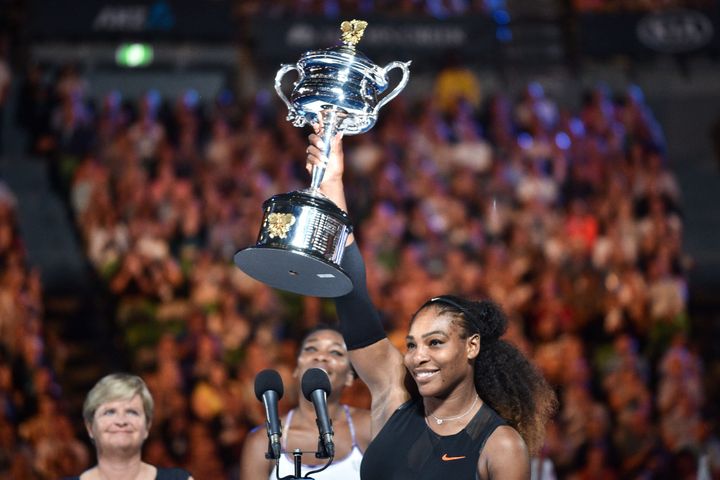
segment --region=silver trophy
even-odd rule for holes
[[[340,266],[347,238],[353,229],[348,215],[319,191],[326,167],[317,165],[312,172],[310,189],[275,195],[263,203],[263,219],[256,245],[238,251],[234,257],[235,264],[250,276],[275,288],[309,296],[334,297],[344,295],[353,289],[352,282]],[[296,65],[284,64],[275,76],[275,89],[288,108],[288,118],[297,128],[306,125],[321,126],[325,158],[329,158],[331,141],[338,132],[348,135],[366,132],[374,126],[379,109],[401,92],[409,80],[409,62],[392,62],[381,69],[355,48],[363,34],[368,22],[353,20],[343,22],[341,26],[343,44],[336,47],[305,52]],[[299,76],[288,100],[282,89],[282,80],[286,73],[296,70]],[[402,70],[402,77],[397,86],[383,97],[379,98],[389,87],[388,72],[396,68]]]

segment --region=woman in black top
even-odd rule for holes
[[[143,462],[141,458],[141,447],[148,435],[153,415],[153,399],[144,381],[139,377],[129,374],[117,373],[105,376],[89,391],[83,406],[83,415],[87,431],[95,446],[97,454],[97,465],[73,479],[86,480],[193,480],[189,473],[179,468],[160,468]]]
[[[367,292],[363,259],[351,235],[341,264],[353,281],[354,291],[335,300],[342,330],[354,368],[369,388],[372,396],[372,441],[363,459],[361,474],[363,479],[381,480],[457,478],[506,479],[530,479],[529,456],[541,447],[545,422],[555,409],[555,394],[539,373],[515,347],[500,339],[508,324],[503,313],[492,301],[475,302],[448,295],[429,299],[413,316],[406,339],[407,351],[403,356],[387,338]],[[311,134],[307,160],[308,170],[315,165],[327,164],[320,190],[341,208],[347,211],[342,179],[343,157],[340,136],[334,137],[329,162],[322,154],[322,138]],[[419,395],[412,395],[405,381],[408,374],[414,381]]]

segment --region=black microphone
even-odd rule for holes
[[[265,456],[269,459],[276,459],[280,458],[281,452],[280,438],[282,434],[281,426],[278,414],[278,400],[282,397],[284,392],[282,380],[278,372],[270,369],[262,370],[256,377],[254,386],[256,398],[264,403],[266,415],[266,428],[269,441],[268,451]]]
[[[334,448],[332,422],[328,415],[327,402],[327,397],[331,392],[331,385],[327,373],[321,369],[317,368],[311,368],[305,372],[302,378],[301,385],[304,397],[314,405],[317,417],[316,421],[320,435],[318,450],[316,454],[316,458],[323,458],[334,457]]]

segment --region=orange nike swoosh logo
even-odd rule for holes
[[[446,452],[442,457],[441,457],[443,461],[450,461],[462,459],[467,457],[465,456],[448,456]]]

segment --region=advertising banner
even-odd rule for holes
[[[52,0],[30,0],[29,30],[32,40],[114,40],[131,38],[141,40],[162,40],[231,41],[236,27],[233,22],[230,0],[74,0],[70,2],[60,2]]]
[[[412,59],[415,67],[420,63],[441,62],[450,50],[459,53],[462,57],[476,61],[492,61],[497,52],[496,25],[490,18],[477,15],[440,20],[428,17],[397,17],[363,18],[369,24],[357,49],[375,61],[382,62],[398,59]],[[340,20],[321,18],[268,18],[255,18],[249,27],[256,57],[281,62],[294,61],[305,51],[337,45],[340,39]]]
[[[720,17],[717,12],[686,9],[671,9],[654,12],[638,13],[583,14],[579,17],[577,31],[578,46],[581,53],[594,56],[603,56],[626,54],[636,58],[649,57],[658,54],[688,54],[700,52],[717,52],[720,47]]]

